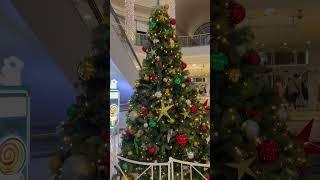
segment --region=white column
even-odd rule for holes
[[[125,30],[129,40],[132,42],[135,42],[136,30],[135,18],[134,13],[134,8],[135,0],[125,0],[126,15],[125,20]]]
[[[175,0],[164,0],[162,1],[164,6],[164,4],[167,4],[169,5],[168,13],[171,19],[172,18],[176,18],[176,12],[175,14],[176,5],[175,7],[176,3],[175,5]]]

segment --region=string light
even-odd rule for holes
[[[132,41],[135,41],[135,31],[136,33],[134,14],[134,6],[135,0],[125,0],[126,15],[125,22],[125,30],[129,39]]]

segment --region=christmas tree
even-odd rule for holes
[[[106,110],[108,106],[108,94],[107,90],[109,86],[108,77],[109,64],[107,60],[109,53],[109,45],[108,41],[109,35],[109,18],[107,18],[108,3],[104,3],[105,15],[103,19],[93,31],[92,51],[92,55],[85,58],[78,66],[78,72],[81,83],[81,89],[84,93],[76,97],[78,101],[67,110],[68,120],[62,122],[59,131],[61,138],[61,142],[57,154],[51,159],[50,164],[51,172],[54,180],[64,179],[67,180],[98,180],[107,179],[109,172],[109,154],[108,150],[109,136],[108,112]]]
[[[284,120],[278,116],[278,112],[283,101],[275,92],[268,82],[268,75],[269,69],[261,64],[260,58],[257,52],[251,48],[254,36],[249,27],[237,25],[245,19],[245,7],[232,0],[213,0],[212,18],[212,35],[213,39],[211,69],[213,76],[212,84],[213,96],[213,105],[214,128],[212,133],[214,137],[213,148],[213,164],[214,179],[233,180],[248,180],[252,179],[269,180],[280,179],[278,180],[298,179],[299,175],[298,168],[305,163],[303,147],[295,135],[290,134],[287,130],[286,124]]]
[[[129,108],[126,120],[127,127],[124,131],[120,156],[124,157],[128,159],[143,162],[168,162],[170,157],[184,161],[203,163],[208,163],[210,150],[209,141],[209,120],[206,114],[207,103],[201,104],[198,99],[198,95],[193,85],[186,69],[187,65],[181,60],[182,56],[174,26],[176,22],[175,18],[170,18],[167,13],[169,6],[165,5],[158,8],[154,9],[150,18],[148,36],[150,42],[141,49],[146,53],[146,57],[143,61],[143,66],[139,73],[140,79],[136,81],[135,86],[136,90],[129,103]],[[128,176],[135,173],[142,172],[145,168],[125,162],[120,162],[120,167],[126,172]],[[168,176],[166,167],[163,167],[163,179]],[[148,173],[142,178],[149,178]],[[176,178],[182,176],[179,174],[175,174]],[[180,172],[180,165],[178,170],[175,172]],[[201,171],[208,174],[202,169]],[[155,177],[160,177],[156,174]]]

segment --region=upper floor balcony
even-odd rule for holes
[[[210,44],[210,33],[206,33],[197,35],[189,36],[178,36],[178,42],[181,48],[182,47],[192,47],[205,46],[209,46]],[[148,38],[146,34],[144,33],[138,33],[137,32],[136,37],[135,45],[140,46],[146,45],[148,42]]]

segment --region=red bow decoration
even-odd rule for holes
[[[210,110],[210,106],[208,106],[208,100],[206,100],[203,104],[203,105],[205,108],[205,110],[209,111]]]
[[[312,119],[303,129],[297,136],[299,140],[301,140],[304,144],[304,150],[306,154],[306,155],[313,154],[320,154],[320,146],[317,145],[310,142],[309,140],[310,136],[314,121],[314,119]]]
[[[296,137],[304,143],[304,151],[306,156],[308,156],[310,154],[320,154],[320,146],[317,145],[310,142],[309,140],[310,136],[314,121],[314,119],[312,119],[302,130]],[[302,174],[304,171],[304,166],[303,166],[299,168]]]

